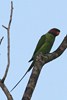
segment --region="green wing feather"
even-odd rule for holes
[[[45,43],[46,39],[46,35],[42,35],[39,41],[38,42],[38,43],[34,52],[32,57],[29,61],[29,62],[32,61],[34,56],[44,43]]]

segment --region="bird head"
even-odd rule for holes
[[[55,36],[58,36],[60,32],[60,30],[56,28],[54,28],[50,30],[47,32]]]

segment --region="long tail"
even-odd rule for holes
[[[29,68],[23,76],[17,83],[11,90],[10,92],[12,92],[16,87],[22,80],[28,72],[32,69],[34,62],[32,62],[31,66]]]
[[[27,71],[23,76],[17,83],[11,90],[10,92],[11,92],[15,89],[13,88],[17,88],[16,87],[21,81],[25,76],[27,73]]]

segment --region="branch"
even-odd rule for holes
[[[8,24],[8,28],[3,25],[2,24],[3,28],[5,28],[7,31],[7,41],[8,45],[7,50],[7,65],[6,70],[2,79],[2,84],[4,82],[7,76],[8,70],[9,70],[10,62],[10,28],[12,20],[13,12],[13,2],[11,0],[11,8],[10,19]]]
[[[67,47],[67,36],[66,36],[59,47],[58,48],[57,50],[52,53],[44,55],[41,53],[37,56],[36,61],[33,68],[30,78],[27,85],[26,89],[22,98],[22,100],[31,100],[32,95],[34,90],[39,76],[42,68],[44,64],[45,64],[55,59],[61,55]]]
[[[2,42],[4,37],[3,36],[0,40],[0,46]]]
[[[7,31],[7,40],[8,44],[7,51],[7,65],[6,70],[2,79],[1,81],[0,79],[0,86],[3,91],[5,94],[8,100],[13,100],[13,99],[10,93],[4,83],[5,79],[6,79],[9,68],[10,64],[10,28],[12,20],[13,10],[13,2],[11,0],[11,8],[10,19],[8,24],[8,28],[3,25],[2,24],[3,28],[5,28]],[[3,36],[0,42],[1,43],[4,37]]]
[[[13,100],[13,99],[10,93],[4,83],[2,83],[1,79],[0,81],[0,86],[5,94],[8,100]]]

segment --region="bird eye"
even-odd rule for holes
[[[55,33],[58,35],[59,35],[60,32]]]

